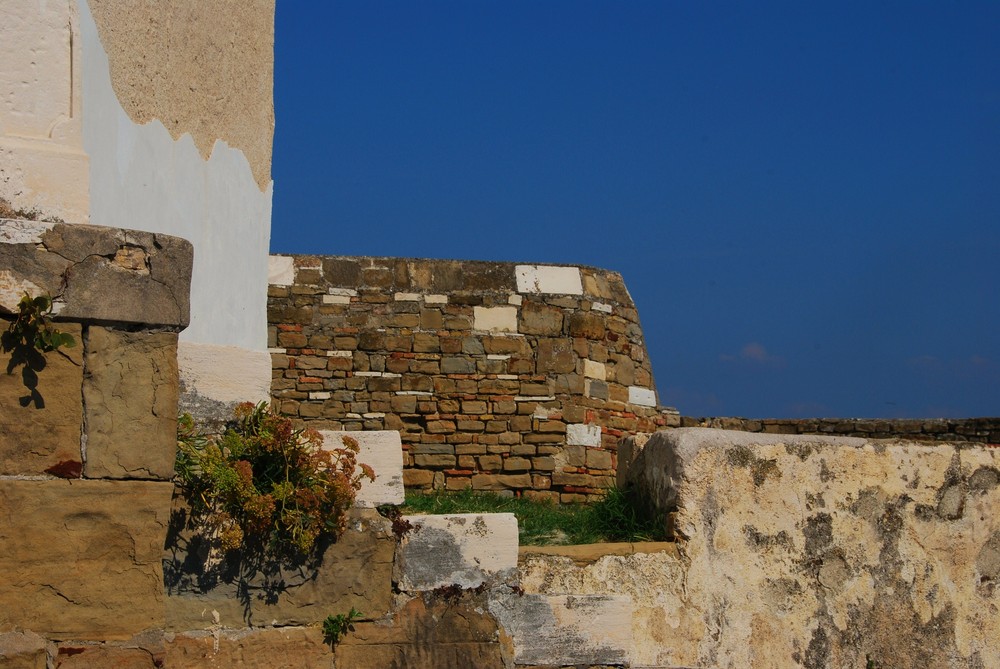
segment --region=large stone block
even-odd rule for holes
[[[466,594],[459,599],[415,598],[407,602],[387,621],[357,624],[354,631],[347,635],[337,647],[334,656],[334,669],[382,669],[390,667],[409,667],[425,669],[450,669],[454,668],[499,669],[509,666],[505,661],[495,619],[486,612],[480,601],[470,601]]]
[[[59,329],[72,335],[77,345],[45,354],[46,365],[38,374],[33,394],[23,380],[20,367],[12,368],[12,374],[6,374],[11,355],[0,352],[0,475],[37,475],[47,473],[59,476],[77,478],[82,471],[81,430],[83,418],[81,392],[83,377],[83,348],[80,325],[61,322]],[[0,328],[5,329],[8,322],[0,320]]]
[[[375,474],[375,480],[362,479],[362,488],[357,492],[355,506],[363,508],[369,508],[381,505],[402,505],[406,499],[403,481],[403,451],[399,432],[391,430],[375,431],[332,431],[320,430],[326,449],[342,447],[344,437],[350,437],[356,440],[360,449],[356,461],[372,466]]]
[[[0,669],[47,669],[47,643],[44,638],[31,632],[8,632],[0,635]]]
[[[518,292],[532,294],[559,294],[582,295],[583,291],[580,269],[576,267],[572,267],[537,265],[516,265],[515,274]]]
[[[522,665],[563,666],[568,665],[629,665],[632,646],[632,605],[629,597],[610,595],[561,595],[514,594],[498,596],[490,600],[489,609],[513,641],[515,663]]]
[[[427,591],[454,585],[464,588],[475,588],[484,583],[512,578],[516,575],[518,540],[517,521],[512,513],[411,516],[407,518],[413,527],[402,539],[397,556],[395,578],[401,591],[408,592]]]
[[[176,450],[176,423],[178,396],[177,334],[169,332],[134,332],[91,326],[88,331],[83,389],[84,409],[87,428],[87,456],[84,472],[88,478],[150,478],[169,480],[173,475]]]
[[[163,626],[163,578],[161,564],[163,542],[167,532],[172,484],[159,482],[113,481],[0,480],[0,572],[4,575],[0,582],[0,631],[25,628],[51,638],[100,639],[125,638],[141,631]]]
[[[271,629],[243,629],[214,633],[197,633],[177,634],[166,646],[165,661],[162,666],[172,669],[208,669],[236,667],[243,669],[330,669],[333,655],[331,648],[324,640],[320,627],[282,627]]]
[[[286,625],[318,623],[333,613],[347,611],[353,606],[367,617],[376,618],[389,612],[392,590],[392,569],[396,542],[389,522],[372,509],[352,509],[347,530],[336,542],[323,545],[317,562],[301,567],[285,567],[274,573],[266,573],[254,568],[235,553],[214,569],[206,567],[206,556],[189,530],[185,529],[186,506],[180,497],[174,499],[172,530],[167,538],[164,565],[166,591],[166,615],[168,628],[178,631],[209,628],[219,624],[228,627],[271,624]]]
[[[686,625],[682,635],[692,649],[689,664],[733,666],[864,666],[869,655],[884,666],[933,667],[1000,666],[1000,618],[995,614],[1000,557],[1000,449],[966,444],[937,444],[796,435],[770,435],[686,427],[654,434],[629,466],[629,478],[665,511],[676,508],[675,529],[685,540],[687,601],[702,603],[702,625]]]
[[[193,253],[192,245],[185,240],[167,235],[95,226],[3,221],[0,225],[0,276],[0,306],[12,312],[11,298],[27,290],[33,295],[46,293],[57,298],[56,307],[60,318],[153,325],[181,329],[189,323],[189,294]]]

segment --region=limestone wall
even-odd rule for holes
[[[464,261],[273,255],[269,294],[269,333],[273,364],[272,393],[283,413],[325,429],[388,429],[400,431],[406,453],[406,485],[421,488],[524,490],[565,501],[581,501],[612,481],[619,438],[668,424],[677,415],[659,410],[638,313],[619,274],[592,268]]]
[[[871,439],[882,439],[897,438],[920,441],[963,441],[1000,444],[1000,418],[990,417],[959,419],[840,419],[836,418],[816,419],[753,419],[724,417],[698,418],[681,416],[680,427],[704,427],[772,434],[807,434],[860,437]]]
[[[658,660],[667,666],[728,667],[866,667],[868,659],[882,667],[1000,667],[1000,587],[1000,448],[972,444],[866,440],[859,438],[753,434],[709,429],[686,428],[659,432],[643,445],[627,476],[664,509],[676,510],[675,523],[683,566],[675,587],[664,589],[664,609],[657,616],[662,648],[671,650]],[[676,597],[682,607],[666,601]]]

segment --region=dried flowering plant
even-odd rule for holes
[[[320,433],[310,429],[295,429],[290,419],[273,412],[266,404],[242,403],[235,409],[235,419],[221,436],[199,434],[190,415],[181,416],[178,423],[177,479],[191,507],[192,518],[212,545],[224,552],[247,547],[276,557],[308,557],[322,535],[338,536],[346,529],[347,515],[364,478],[375,480],[370,466],[357,462],[358,445],[355,440],[345,436],[343,447],[324,450]]]

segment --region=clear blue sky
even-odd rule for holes
[[[620,271],[639,309],[661,401],[687,415],[915,417],[999,415],[1000,399],[1000,2],[598,2],[583,0],[278,3],[276,26],[273,252],[431,257],[586,264]]]

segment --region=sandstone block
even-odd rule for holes
[[[581,337],[594,340],[604,340],[606,332],[605,319],[600,313],[586,312],[576,312],[571,315],[569,322],[569,334],[574,337]]]
[[[579,445],[593,447],[599,447],[601,443],[602,427],[598,424],[571,424],[566,426],[567,445]]]
[[[39,475],[45,473],[71,478],[78,478],[82,470],[82,460],[80,439],[83,416],[80,390],[83,382],[83,345],[80,325],[60,323],[59,329],[72,335],[76,341],[76,346],[45,354],[46,366],[38,374],[34,394],[25,386],[20,367],[6,374],[11,355],[0,352],[0,475]],[[7,322],[0,320],[0,329],[6,329]]]
[[[485,307],[475,306],[474,311],[474,329],[489,332],[517,332],[518,323],[517,318],[517,307],[513,306]]]
[[[415,527],[402,538],[397,556],[395,574],[399,589],[405,592],[425,591],[456,584],[467,589],[474,588],[485,582],[510,578],[516,575],[518,538],[517,521],[513,514],[462,514],[407,517]]]
[[[628,403],[635,404],[640,406],[655,407],[657,403],[655,391],[647,388],[643,388],[631,385],[628,389]]]
[[[165,667],[180,669],[196,669],[221,667],[239,667],[243,669],[330,669],[332,655],[330,647],[324,640],[322,630],[318,627],[283,627],[274,629],[230,630],[217,634],[199,633],[178,634],[166,646]]]
[[[47,644],[44,638],[31,632],[11,632],[7,633],[0,633],[0,669],[47,669]]]
[[[318,623],[334,611],[347,611],[353,606],[367,617],[377,618],[386,614],[390,607],[392,570],[395,542],[390,523],[373,509],[357,508],[351,510],[347,529],[336,542],[321,545],[319,560],[315,565],[283,568],[277,573],[254,572],[241,583],[239,555],[231,556],[221,572],[206,571],[203,556],[186,554],[191,536],[186,532],[172,532],[168,539],[164,561],[166,596],[165,604],[167,628],[178,631],[208,629],[217,626],[239,628],[248,625],[293,625]],[[186,510],[182,499],[176,498],[173,511],[182,519]]]
[[[547,336],[557,336],[562,333],[563,321],[563,310],[537,302],[529,301],[523,304],[521,310],[521,319],[519,331],[528,334]]]
[[[163,625],[163,576],[161,564],[163,545],[167,530],[173,484],[147,481],[108,481],[0,480],[0,572],[5,576],[0,581],[0,630],[29,629],[44,636],[93,640],[124,638]]]
[[[475,361],[470,358],[459,356],[443,356],[441,360],[441,372],[447,374],[470,374],[476,371]]]
[[[173,477],[176,448],[176,422],[178,397],[177,334],[167,332],[132,332],[89,326],[86,350],[86,377],[83,384],[83,397],[87,430],[87,460],[84,471],[87,478],[151,478],[167,480]]]
[[[570,373],[576,370],[576,362],[572,347],[572,340],[561,338],[540,338],[537,345],[536,358],[536,366],[538,374],[551,373]]]

